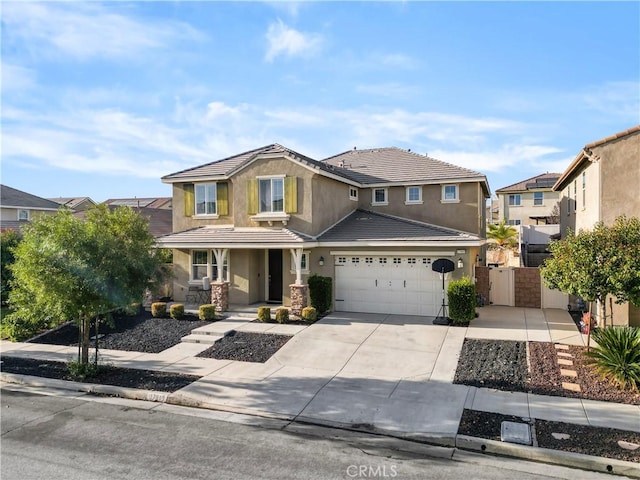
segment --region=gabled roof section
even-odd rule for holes
[[[89,197],[63,197],[49,198],[47,199],[57,203],[64,206],[74,209],[78,206],[86,202],[92,205],[95,205],[95,202]]]
[[[538,190],[542,189],[551,190],[553,186],[562,174],[558,173],[547,173],[549,172],[530,178],[496,190],[495,194],[506,192],[521,192],[531,190]]]
[[[322,234],[317,239],[319,243],[380,242],[428,242],[432,241],[443,242],[485,242],[479,236],[468,233],[398,217],[362,210],[356,210],[340,222]]]
[[[395,147],[360,150],[355,149],[327,158],[323,162],[336,167],[362,184],[367,185],[385,184],[436,183],[463,181],[480,181],[483,185],[486,195],[490,194],[488,183],[485,175],[479,172],[461,167],[413,152]]]
[[[20,208],[46,210],[57,210],[62,206],[56,202],[40,197],[12,188],[4,185],[0,185],[0,204],[6,208]]]
[[[166,208],[171,209],[172,197],[162,197],[140,198],[134,197],[132,198],[122,198],[108,199],[103,202],[108,205],[119,206],[128,206],[134,208],[156,208],[154,209]]]
[[[585,145],[564,172],[560,178],[552,188],[556,191],[563,190],[576,174],[581,171],[586,163],[593,161],[591,149],[597,147],[601,146],[628,136],[640,133],[640,125],[637,125],[628,129]]]
[[[262,156],[282,155],[290,158],[322,174],[336,177],[340,180],[350,183],[356,182],[348,172],[343,172],[342,169],[338,169],[331,165],[323,163],[301,154],[279,144],[273,144],[219,160],[210,163],[167,175],[161,178],[163,182],[169,183],[219,178],[223,179],[231,176]]]

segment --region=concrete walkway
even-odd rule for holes
[[[283,325],[250,323],[246,316],[232,316],[202,328],[200,334],[221,335],[231,329],[242,331],[263,331],[293,335],[292,339],[264,364],[200,358],[194,356],[210,346],[205,344],[183,343],[157,354],[101,350],[102,360],[117,366],[201,375],[201,379],[169,396],[171,402],[270,417],[301,420],[325,425],[377,431],[405,438],[419,439],[454,447],[460,419],[464,408],[533,418],[621,429],[640,432],[640,406],[502,391],[452,384],[464,338],[475,338],[555,342],[582,346],[585,341],[566,311],[490,306],[477,309],[480,315],[467,328],[432,325],[433,318],[375,314],[334,313],[309,326]],[[1,342],[2,354],[63,361],[74,357],[77,348],[38,344]]]

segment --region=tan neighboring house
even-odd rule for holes
[[[506,219],[506,223],[513,226],[524,225],[552,224],[557,223],[557,219],[552,215],[552,211],[560,199],[560,192],[554,191],[553,186],[560,177],[561,173],[545,173],[499,189],[495,192],[498,198],[499,220]]]
[[[144,208],[155,209],[172,210],[172,197],[162,197],[140,198],[134,197],[132,198],[127,198],[109,199],[103,202],[104,203],[110,206],[129,206],[133,208]]]
[[[50,200],[22,191],[4,185],[0,185],[0,230],[14,230],[18,231],[26,224],[40,215],[51,215],[57,212],[61,205]]]
[[[50,198],[48,199],[71,209],[76,212],[85,211],[97,204],[89,197],[57,197],[55,198]]]
[[[640,124],[627,130],[588,144],[584,146],[554,186],[554,190],[562,195],[561,210],[561,231],[563,238],[569,228],[574,232],[591,229],[598,221],[610,226],[618,216],[640,217]],[[640,326],[640,308],[628,304],[614,305],[614,323]]]
[[[185,301],[191,290],[210,285],[212,300],[224,311],[229,303],[246,305],[262,301],[289,306],[298,314],[308,299],[307,279],[312,273],[333,278],[334,309],[340,311],[437,315],[442,299],[442,281],[431,265],[439,258],[451,259],[455,268],[450,278],[473,275],[475,263],[483,257],[485,241],[485,203],[490,194],[487,178],[480,173],[397,148],[348,151],[319,162],[280,145],[274,144],[165,176],[161,180],[173,186],[173,233],[157,239],[160,246],[174,249],[175,278],[173,291],[175,301]]]

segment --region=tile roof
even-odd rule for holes
[[[454,181],[459,179],[480,178],[486,182],[485,174],[448,163],[423,155],[395,147],[360,150],[352,150],[327,158],[323,162],[336,166],[363,184],[391,183],[395,182],[402,183],[429,181]]]
[[[149,231],[154,237],[158,237],[172,233],[172,211],[168,209],[152,208],[144,207],[142,208],[133,208],[133,210],[137,212],[149,222]],[[80,211],[73,214],[79,218],[85,218],[87,214],[87,211]],[[112,210],[124,205],[108,205],[109,209]]]
[[[210,247],[217,246],[221,247],[226,246],[236,248],[255,248],[259,246],[266,246],[303,244],[309,238],[286,229],[276,229],[256,227],[237,228],[232,226],[204,226],[170,234],[158,238],[158,243],[162,246],[178,248],[195,248],[199,246],[206,246]]]
[[[73,209],[84,202],[88,202],[95,205],[95,202],[89,197],[65,197],[47,198],[50,200]]]
[[[40,197],[12,188],[4,185],[0,185],[0,204],[4,207],[9,207],[31,209],[52,210],[56,210],[60,208],[60,204],[56,202]]]
[[[562,173],[551,173],[547,172],[516,183],[496,190],[496,193],[499,193],[511,191],[525,191],[535,189],[546,189],[551,190],[556,181],[561,177]]]
[[[342,242],[375,241],[386,242],[393,241],[397,242],[418,241],[482,241],[480,237],[472,234],[402,218],[363,210],[357,210],[317,238],[318,242],[338,243]]]
[[[601,139],[588,144],[583,148],[588,149],[605,144],[618,139],[625,137],[629,135],[640,131],[640,125],[637,125],[626,130]]]
[[[134,197],[132,198],[124,198],[108,199],[103,202],[108,205],[121,206],[129,206],[133,208],[164,208],[172,202],[172,197],[163,197],[141,198]]]

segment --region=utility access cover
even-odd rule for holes
[[[531,436],[530,425],[525,423],[512,422],[508,421],[503,421],[501,425],[501,441],[511,443],[530,445],[532,444]]]

